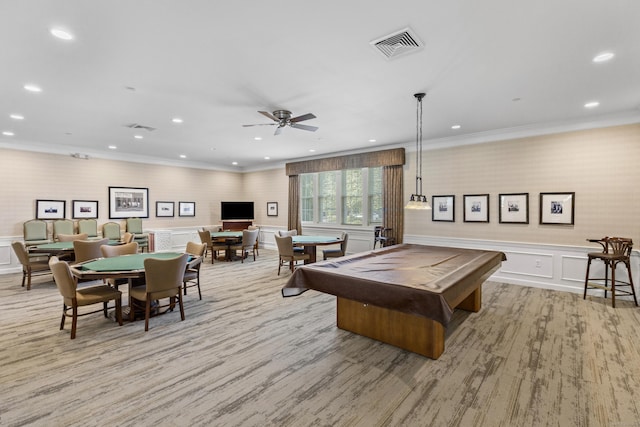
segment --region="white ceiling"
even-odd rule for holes
[[[415,143],[416,103],[413,94],[424,91],[424,137],[426,147],[494,139],[503,136],[640,121],[640,0],[483,0],[311,1],[111,0],[3,0],[0,4],[0,55],[0,132],[12,131],[14,136],[0,135],[0,147],[34,150],[244,171],[311,156]],[[369,42],[406,27],[411,28],[425,45],[422,50],[387,61]],[[275,126],[241,127],[245,124],[270,123],[258,110],[290,109],[295,116],[311,112],[318,117],[303,123],[319,127],[317,133],[288,128],[274,137]],[[57,40],[48,31],[57,25],[74,33],[74,41]],[[608,63],[593,64],[592,57],[607,50],[616,54]],[[155,131],[135,131],[123,125],[135,123],[153,127]],[[22,87],[29,82],[42,86],[42,93],[29,93]],[[585,102],[600,101],[599,108],[586,109]],[[13,113],[24,115],[24,121],[9,118]],[[182,124],[171,123],[174,116],[184,119]]]

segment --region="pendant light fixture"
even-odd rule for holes
[[[410,201],[406,204],[405,209],[416,209],[429,210],[431,209],[426,196],[422,194],[422,100],[426,94],[424,93],[417,93],[413,95],[417,100],[416,123],[416,186],[415,193],[411,195]]]

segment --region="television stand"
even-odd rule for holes
[[[241,231],[246,229],[253,224],[251,220],[235,220],[233,221],[222,221],[222,229],[225,231],[229,230],[230,231]]]

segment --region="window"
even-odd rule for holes
[[[318,194],[319,222],[322,223],[336,223],[336,176],[335,172],[322,172],[318,174]]]
[[[363,225],[380,224],[382,220],[382,166],[373,168],[362,168],[306,174],[300,174],[300,198],[301,218],[302,222],[324,224],[339,224],[359,226]]]

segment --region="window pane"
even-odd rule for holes
[[[363,224],[363,192],[362,169],[350,169],[342,172],[343,179],[342,198],[342,216],[344,224],[361,225]]]
[[[382,224],[382,210],[383,206],[382,195],[382,167],[369,168],[369,181],[368,185],[369,191],[369,206],[369,224]]]
[[[301,221],[305,222],[309,222],[313,221],[314,203],[314,193],[313,182],[314,174],[302,174],[300,178],[300,195],[301,217]]]
[[[336,223],[336,176],[335,172],[322,172],[318,174],[318,193],[319,223]]]

